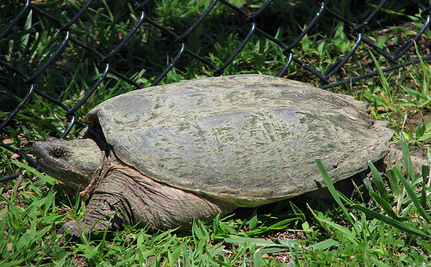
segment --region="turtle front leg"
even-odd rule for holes
[[[216,200],[212,200],[202,196],[166,185],[155,181],[143,175],[137,171],[114,161],[109,167],[105,168],[98,183],[95,187],[94,192],[88,205],[83,220],[79,222],[69,222],[65,224],[63,228],[69,229],[72,235],[79,235],[81,231],[85,233],[110,229],[116,229],[121,228],[122,224],[129,225],[149,226],[151,228],[163,229],[189,225],[193,222],[193,218],[205,220],[213,218],[218,214],[226,214],[232,211],[236,206],[232,204]]]
[[[87,192],[91,194],[91,198],[87,206],[82,221],[70,221],[65,223],[58,233],[64,233],[67,228],[72,236],[79,236],[83,233],[89,233],[98,231],[102,231],[120,228],[122,224],[134,225],[133,215],[128,198],[129,196],[127,191],[129,177],[116,169],[107,158],[93,175],[92,183],[80,194],[85,196]]]
[[[71,236],[77,236],[86,233],[116,229],[120,228],[122,224],[132,225],[129,215],[131,214],[129,207],[123,196],[119,194],[115,194],[99,192],[95,192],[86,208],[84,218],[80,221],[72,221],[66,222],[60,230],[59,233],[65,233],[65,229],[69,229]]]

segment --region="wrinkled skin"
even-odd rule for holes
[[[87,207],[84,220],[80,222],[74,221],[67,222],[60,231],[61,234],[67,228],[73,236],[77,236],[81,233],[99,231],[107,229],[120,229],[122,224],[144,227],[148,225],[152,228],[162,229],[167,228],[173,228],[183,225],[189,225],[195,217],[204,220],[215,217],[218,213],[226,215],[238,207],[234,204],[212,199],[159,183],[143,175],[134,169],[119,162],[114,156],[103,159],[103,154],[92,139],[81,139],[69,141],[51,138],[46,142],[34,142],[34,154],[38,157],[38,162],[47,173],[73,188],[81,190],[87,189],[93,191],[91,199]],[[385,158],[385,164],[392,166],[402,160],[402,151],[397,147],[393,147],[389,154]],[[427,164],[426,156],[420,151],[416,151],[412,158],[416,171],[420,171],[419,167],[423,164]],[[339,190],[350,190],[350,183],[339,183]],[[321,197],[323,192],[309,194],[310,196]],[[95,184],[90,185],[95,175]]]
[[[95,108],[86,117],[90,124],[80,139],[69,141],[54,139],[34,143],[34,154],[43,170],[55,178],[91,197],[82,221],[65,223],[63,230],[68,228],[72,234],[120,228],[122,224],[145,226],[162,229],[188,225],[196,218],[207,220],[219,214],[225,215],[238,207],[256,207],[316,190],[324,184],[314,160],[320,157],[333,183],[341,181],[367,169],[368,161],[379,161],[390,151],[386,145],[393,135],[384,122],[374,121],[367,116],[365,104],[350,97],[326,92],[303,83],[261,75],[240,75],[190,81],[134,91],[106,101]],[[391,162],[397,162],[401,153],[392,153]]]
[[[227,214],[234,209],[235,205],[197,195],[192,193],[159,183],[147,177],[118,161],[113,153],[108,153],[112,155],[103,159],[103,154],[93,139],[80,139],[69,141],[53,138],[45,142],[35,142],[33,152],[42,168],[49,174],[73,188],[93,195],[86,209],[85,218],[82,222],[70,221],[65,224],[60,232],[68,228],[72,235],[78,236],[80,232],[88,232],[101,231],[107,229],[119,229],[122,224],[131,225],[148,226],[159,229],[172,228],[190,224],[195,217],[204,220],[214,217],[218,214]]]

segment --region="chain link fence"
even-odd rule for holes
[[[56,107],[53,118],[64,123],[52,130],[52,125],[43,124],[38,126],[37,131],[45,131],[50,135],[59,133],[62,139],[77,128],[86,126],[79,119],[89,109],[86,105],[104,91],[103,95],[119,93],[116,88],[127,85],[133,88],[141,88],[175,80],[175,73],[181,73],[187,78],[198,76],[215,76],[242,73],[275,73],[279,76],[313,82],[323,88],[328,88],[354,82],[377,75],[375,68],[363,68],[366,56],[372,53],[380,57],[384,71],[390,71],[423,61],[430,60],[428,32],[431,5],[425,1],[382,1],[378,3],[358,1],[329,1],[325,2],[303,1],[171,1],[80,1],[6,1],[0,1],[2,18],[0,25],[0,103],[1,107],[0,144],[3,150],[15,153],[15,158],[25,159],[30,166],[37,168],[37,163],[28,153],[31,149],[34,129],[19,126],[22,121],[30,122],[32,105],[41,106],[41,101]],[[318,62],[308,51],[326,53],[324,62]],[[3,171],[1,181],[18,176]],[[401,27],[408,28],[407,33],[396,29]],[[41,123],[42,119],[33,118],[35,124]],[[41,109],[52,109],[47,105],[42,105]],[[19,145],[14,144],[9,140],[18,140]],[[79,96],[69,100],[70,95]],[[339,46],[331,47],[338,42]]]

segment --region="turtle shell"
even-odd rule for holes
[[[387,128],[385,122],[369,119],[366,110],[366,103],[358,101],[352,97],[328,92],[305,83],[263,75],[238,75],[222,77],[198,79],[133,91],[113,98],[100,104],[87,115],[88,120],[99,122],[106,139],[120,160],[150,178],[174,187],[235,203],[240,206],[255,206],[294,196],[317,189],[325,184],[314,160],[320,158],[334,183],[367,169],[367,162],[380,160],[389,150],[386,146],[394,132]]]

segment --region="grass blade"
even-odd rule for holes
[[[383,208],[386,213],[391,217],[395,219],[398,219],[398,217],[393,210],[392,207],[387,200],[384,199],[379,195],[374,192],[369,192],[370,196],[379,204],[381,208]]]
[[[404,136],[402,135],[400,135],[401,141],[401,145],[403,156],[404,161],[407,173],[410,180],[411,181],[415,181],[415,175],[413,165],[411,159],[408,145]]]
[[[339,245],[339,242],[331,238],[327,239],[309,246],[309,248],[315,249],[318,250],[325,250]]]
[[[351,231],[347,228],[336,223],[319,215],[320,216],[316,216],[316,219],[320,221],[319,222],[323,223],[336,230],[340,233],[346,238],[352,242],[352,243],[357,244],[358,242],[356,234]]]
[[[429,209],[429,206],[427,202],[427,194],[429,186],[428,184],[429,180],[429,166],[425,165],[423,165],[422,168],[422,179],[423,183],[421,191],[422,195],[421,198],[421,202],[422,206],[426,209]]]
[[[370,161],[369,160],[368,164],[371,171],[376,185],[381,197],[386,201],[388,201],[389,196],[386,190],[384,182],[379,172],[372,162]]]
[[[56,183],[55,179],[54,179],[49,176],[45,175],[41,173],[35,169],[27,165],[15,160],[12,160],[12,163],[22,168],[40,178],[50,185],[54,185]]]
[[[421,216],[429,223],[431,223],[431,220],[429,216],[424,209],[424,208],[421,204],[421,203],[413,189],[408,181],[403,177],[401,173],[397,173],[398,171],[397,169],[396,172],[404,187],[405,188],[408,195],[414,204],[418,211]]]
[[[388,224],[393,226],[401,230],[417,235],[430,238],[429,237],[431,236],[429,236],[423,232],[408,225],[400,221],[386,216],[369,209],[360,205],[354,204],[352,207],[363,212],[368,215],[378,220],[381,220]]]
[[[341,208],[349,221],[355,228],[355,225],[352,220],[346,208],[341,200],[340,195],[340,194],[335,188],[323,164],[321,160],[319,159],[315,159],[315,161],[327,187],[334,199]]]
[[[394,170],[390,169],[386,171],[386,172],[392,192],[395,198],[398,198],[401,192],[400,189],[399,180],[397,180],[395,175]]]
[[[380,65],[378,61],[373,54],[374,53],[369,53],[376,66],[379,77],[382,84],[383,91],[388,101],[388,104],[392,104],[392,96],[391,87],[389,84],[387,79],[384,75]]]
[[[299,245],[301,241],[302,240],[286,239],[278,239],[256,238],[246,237],[234,236],[224,237],[224,242],[231,244],[242,244],[246,243],[252,245],[254,245],[260,247],[284,247],[289,248],[293,246],[294,245]]]

